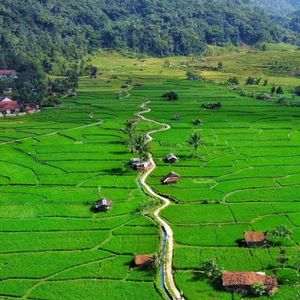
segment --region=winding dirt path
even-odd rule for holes
[[[143,173],[139,180],[141,184],[147,191],[150,195],[163,201],[163,205],[156,209],[154,213],[154,217],[156,221],[160,224],[166,234],[167,245],[165,257],[165,276],[164,280],[165,288],[170,291],[174,299],[184,300],[176,286],[174,281],[173,274],[173,269],[172,267],[173,259],[174,243],[173,232],[169,224],[165,220],[160,217],[160,212],[170,205],[170,200],[156,193],[146,182],[146,180],[156,167],[156,165],[151,154],[149,154],[149,159],[151,163],[151,167],[147,172]],[[144,117],[143,114],[148,113],[152,110],[146,107],[151,101],[147,101],[139,107],[143,110],[135,115],[138,117],[148,122],[158,125],[163,126],[162,128],[156,130],[150,131],[146,133],[148,141],[149,142],[153,141],[152,134],[168,130],[171,128],[170,125],[166,124]]]

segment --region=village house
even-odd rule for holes
[[[175,163],[179,160],[178,159],[174,154],[171,153],[169,154],[165,157],[165,161],[171,164]]]
[[[7,79],[11,78],[13,79],[17,77],[16,72],[13,70],[9,70],[1,69],[0,72],[0,80],[1,78],[3,79]]]
[[[174,172],[170,172],[162,181],[162,183],[166,185],[167,184],[177,183],[180,179],[180,175],[179,175]]]
[[[137,267],[141,267],[139,268],[146,267],[150,267],[154,262],[154,255],[152,254],[145,254],[141,255],[136,255],[134,258],[134,266]]]
[[[105,198],[103,198],[101,199],[95,203],[94,209],[96,212],[105,211],[110,211],[108,210],[112,209],[112,201],[109,200]]]
[[[254,284],[261,283],[264,285],[266,294],[271,295],[277,291],[278,287],[277,276],[269,276],[262,272],[231,272],[225,271],[222,275],[222,285],[224,289],[231,292],[250,293],[251,289]]]
[[[25,106],[25,111],[27,114],[31,114],[35,113],[40,112],[40,108],[39,105],[33,104],[29,104]]]
[[[20,107],[17,101],[15,101],[7,97],[1,97],[0,95],[0,112],[1,116],[14,116],[20,113]]]
[[[149,169],[151,166],[151,161],[150,163],[149,159],[133,158],[132,158],[130,162],[131,167],[135,170],[143,171]]]
[[[245,232],[245,241],[248,247],[254,248],[259,247],[263,247],[267,245],[267,238],[265,233],[262,232],[258,232],[249,231]]]

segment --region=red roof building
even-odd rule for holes
[[[136,255],[134,259],[134,266],[137,267],[147,267],[151,266],[154,260],[154,256],[151,254],[146,254],[142,255]]]
[[[267,245],[267,241],[266,234],[262,232],[261,232],[247,231],[249,232],[245,232],[245,241],[249,247],[263,247]]]
[[[20,109],[20,107],[17,101],[15,101],[7,97],[0,97],[0,113],[2,113],[4,115],[9,115],[17,113],[19,113]]]
[[[277,276],[269,276],[264,273],[258,272],[231,272],[225,271],[222,275],[222,284],[225,289],[229,291],[245,292],[249,292],[254,284],[261,283],[265,286],[266,294],[271,295],[277,291],[278,287]]]
[[[16,72],[13,70],[9,70],[4,69],[0,70],[0,78],[15,78],[16,76]]]

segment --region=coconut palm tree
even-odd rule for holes
[[[150,151],[150,147],[149,142],[146,135],[144,134],[141,135],[133,136],[131,144],[133,151],[139,154],[141,160],[143,157],[147,157],[147,156]]]
[[[203,143],[201,135],[196,133],[193,133],[192,135],[187,141],[188,144],[193,147],[196,153],[197,158],[198,156],[198,149]]]
[[[124,125],[125,126],[123,130],[124,133],[128,135],[127,143],[130,149],[130,152],[133,153],[134,151],[133,147],[131,146],[135,143],[133,141],[136,131],[136,127],[135,129],[134,122],[131,120],[127,120]]]

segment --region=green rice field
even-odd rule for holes
[[[64,99],[62,107],[47,109],[35,115],[0,120],[0,148],[2,153],[0,163],[0,242],[0,299],[64,300],[85,299],[166,299],[157,274],[129,267],[134,255],[159,252],[161,241],[159,228],[151,219],[141,214],[141,204],[151,200],[137,183],[138,174],[126,166],[134,155],[129,153],[123,128],[125,120],[132,119],[144,100],[150,100],[148,118],[171,125],[170,130],[155,134],[151,147],[157,167],[147,180],[155,191],[172,199],[172,204],[161,213],[172,227],[175,239],[175,248],[173,264],[175,283],[187,299],[238,300],[241,296],[216,289],[207,279],[197,275],[203,261],[210,259],[216,260],[224,269],[234,271],[261,271],[279,276],[280,289],[272,298],[278,300],[291,300],[299,298],[299,282],[297,268],[299,262],[300,224],[300,109],[240,96],[225,86],[206,81],[190,81],[185,78],[185,70],[180,67],[188,58],[180,57],[170,59],[174,69],[163,68],[164,59],[124,57],[116,53],[101,53],[93,60],[103,73],[97,79],[81,78],[78,97]],[[268,231],[283,223],[292,231],[291,237],[277,246],[261,249],[251,249],[240,247],[238,242],[248,230]],[[96,200],[105,196],[114,202],[111,212],[95,214],[91,209]],[[197,158],[186,141],[194,131],[202,135],[204,143]],[[181,175],[180,183],[162,187],[161,179],[172,170]],[[179,162],[171,166],[163,161],[169,151],[180,157]],[[161,95],[170,90],[177,91],[179,101],[168,102]],[[141,85],[121,93],[120,86],[130,79]],[[289,259],[283,269],[277,259],[282,249],[286,250]],[[206,110],[200,106],[210,102],[221,102],[221,110]],[[286,78],[286,89],[292,90],[295,78],[286,77],[277,79],[284,84]],[[142,120],[137,126],[140,131],[149,131],[154,126]],[[204,124],[196,127],[192,121],[200,117]],[[176,114],[182,115],[178,122],[173,119]]]

